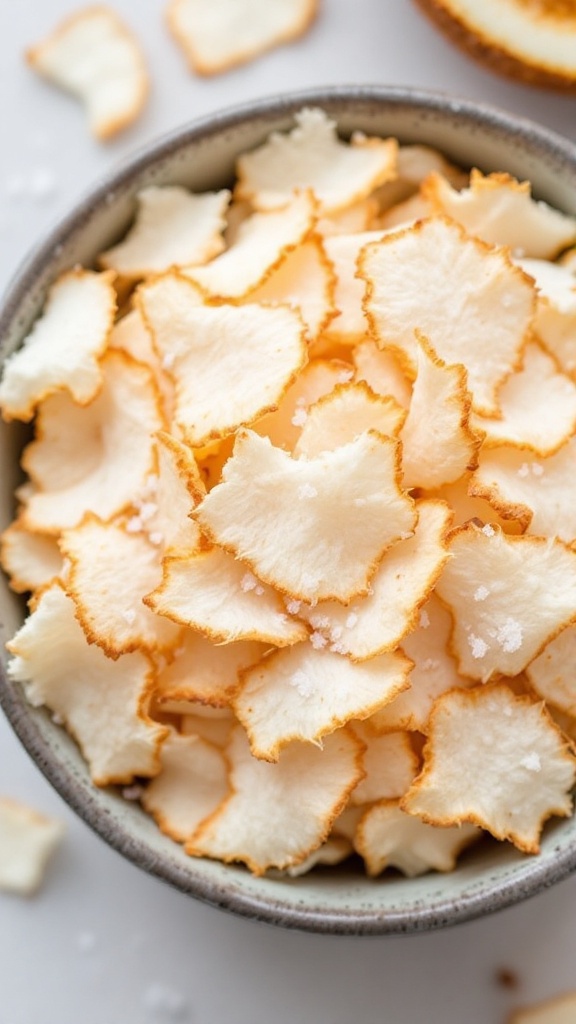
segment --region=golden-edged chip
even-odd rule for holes
[[[3,533],[0,538],[0,565],[10,578],[10,587],[18,593],[32,592],[47,584],[62,571],[63,561],[57,542],[52,535],[45,535],[37,531],[31,532],[17,518]]]
[[[538,656],[525,669],[531,688],[541,697],[555,707],[572,717],[576,717],[576,677],[574,671],[576,648],[576,626],[569,626],[550,642]]]
[[[323,396],[328,394],[339,384],[350,380],[354,370],[347,364],[337,359],[312,359],[303,369],[280,401],[276,411],[268,414],[254,423],[252,429],[260,435],[268,437],[274,446],[292,451],[299,437],[308,414],[308,409]]]
[[[532,200],[530,182],[519,182],[508,174],[495,173],[484,176],[478,169],[472,169],[469,188],[458,191],[440,174],[432,173],[422,187],[435,212],[447,215],[462,225],[469,233],[490,244],[507,247],[523,256],[552,260],[560,251],[576,241],[576,218],[570,217],[540,201]]]
[[[0,409],[5,419],[31,420],[37,405],[54,392],[66,390],[79,405],[87,405],[102,387],[102,372],[98,361],[105,349],[115,316],[116,300],[110,272],[101,274],[80,269],[70,271],[60,276],[50,289],[44,311],[24,340],[22,347],[6,360],[0,390]]]
[[[360,781],[351,795],[350,804],[354,806],[372,803],[379,800],[400,798],[408,789],[419,769],[419,758],[415,752],[407,732],[392,732],[382,735],[375,734],[370,725],[370,722],[353,722],[351,726],[362,741],[366,747],[363,757],[363,761],[366,777]]]
[[[344,729],[326,738],[322,748],[309,744],[293,744],[274,765],[252,757],[243,729],[236,727],[226,752],[232,766],[231,777],[232,795],[225,800],[220,809],[200,827],[186,848],[190,855],[216,857],[226,862],[244,861],[257,876],[272,867],[283,869],[300,863],[327,838],[334,820],[343,808],[350,793],[362,776],[360,742]]]
[[[339,384],[327,395],[322,397],[309,409],[298,440],[294,448],[294,457],[314,458],[327,451],[332,451],[354,440],[364,431],[373,430],[384,436],[397,438],[406,418],[406,411],[390,396],[377,396],[365,382]]]
[[[60,821],[39,813],[21,802],[5,797],[0,797],[0,889],[21,895],[29,895],[35,892],[41,885],[48,862],[63,836],[64,828]]]
[[[348,603],[355,595],[365,594],[383,553],[415,524],[416,514],[413,501],[398,486],[399,443],[369,431],[333,452],[325,452],[313,459],[295,459],[249,430],[238,433],[234,454],[223,469],[223,482],[211,490],[194,514],[204,533],[248,564],[258,576],[298,601],[337,600]]]
[[[538,336],[564,372],[576,380],[576,281],[573,272],[568,265],[555,263],[546,260],[518,259],[517,262],[527,274],[533,277],[537,291],[537,306],[535,324],[535,329]]]
[[[174,274],[169,274],[141,288],[140,299],[146,321],[153,333],[154,341],[175,384],[175,420],[185,440],[196,448],[233,432],[239,425],[248,424],[278,407],[280,400],[308,359],[303,322],[297,313],[285,306],[273,308],[257,305],[209,307],[199,304],[197,290],[191,282]]]
[[[363,815],[358,825],[355,838],[355,847],[365,861],[368,874],[374,877],[390,866],[396,868],[408,877],[416,877],[432,870],[446,872],[454,869],[459,854],[471,843],[481,835],[481,830],[472,824],[449,827],[439,827],[425,823],[420,819],[401,810],[397,799],[385,799],[369,808]]]
[[[98,644],[111,659],[131,651],[148,652],[171,649],[177,641],[180,631],[176,624],[155,613],[143,603],[142,597],[158,585],[162,577],[161,550],[142,532],[129,532],[129,524],[103,522],[89,513],[76,528],[64,532],[60,541],[61,551],[70,563],[66,578],[66,589],[76,605],[76,614],[89,642]]]
[[[179,710],[180,718],[180,732],[185,736],[196,736],[222,749],[226,747],[229,741],[232,730],[237,723],[236,717],[229,708],[215,707],[196,701],[191,701],[186,704],[186,708],[182,702]]]
[[[461,364],[449,366],[439,358],[425,337],[420,334],[417,339],[417,373],[407,417],[401,432],[403,451],[404,486],[432,489],[458,480],[466,470],[474,468],[482,435],[471,429],[470,422],[471,400],[467,387],[467,372]]]
[[[41,405],[37,420],[37,438],[24,451],[23,464],[35,485],[22,514],[22,522],[28,529],[51,533],[77,525],[88,510],[105,520],[125,510],[145,486],[150,475],[156,473],[156,447],[154,435],[163,425],[159,394],[148,368],[135,362],[122,352],[111,351],[102,359],[103,385],[97,397],[87,406],[79,407],[64,393],[52,395]]]
[[[560,541],[531,536],[508,536],[488,524],[481,529],[472,523],[454,532],[449,545],[451,555],[436,586],[439,596],[449,607],[454,619],[453,648],[463,674],[485,682],[498,672],[512,677],[519,674],[555,635],[576,619],[576,553]]]
[[[338,139],[336,123],[329,118],[323,110],[316,108],[304,108],[295,115],[296,126],[287,134],[273,132],[264,144],[238,158],[236,195],[248,200],[259,210],[272,209],[285,205],[295,188],[311,188],[319,201],[321,213],[327,214],[337,212],[365,198],[379,185],[395,177],[397,145],[395,140],[353,136],[349,144]]]
[[[160,747],[167,734],[166,728],[152,721],[147,711],[154,685],[151,661],[140,652],[123,655],[115,661],[108,658],[97,646],[88,644],[84,633],[75,616],[75,605],[56,582],[42,593],[34,610],[7,647],[14,656],[9,663],[8,674],[13,681],[22,683],[28,700],[34,706],[45,705],[62,718],[67,728],[77,741],[88,763],[93,782],[99,786],[131,782],[135,776],[152,776],[158,771]]]
[[[325,240],[324,244],[327,256],[333,266],[337,281],[334,299],[338,314],[328,327],[329,335],[343,345],[352,345],[367,332],[368,324],[362,305],[367,283],[357,277],[358,261],[361,253],[365,246],[384,237],[384,231],[368,231],[360,233],[336,235]]]
[[[216,4],[208,0],[170,0],[167,10],[168,25],[174,37],[181,47],[193,71],[203,75],[218,74],[253,59],[272,48],[297,38],[307,31],[316,15],[319,0],[276,0],[271,4],[264,0],[219,0]]]
[[[498,511],[491,497],[482,497],[477,486],[478,470],[473,473],[466,473],[457,481],[437,489],[429,496],[448,502],[454,514],[454,527],[463,525],[472,520],[476,520],[481,523],[500,527],[505,533],[518,534],[525,532],[526,518],[505,518]],[[481,465],[485,455],[489,460],[495,450],[481,451],[479,459]],[[507,516],[515,516],[513,511],[507,505],[504,510]],[[511,449],[516,455],[519,450]]]
[[[384,556],[371,582],[369,594],[344,607],[335,601],[318,603],[313,607],[303,605],[298,612],[334,652],[347,655],[354,661],[365,661],[387,651],[392,651],[417,624],[419,610],[431,592],[449,558],[447,536],[451,523],[451,511],[446,504],[433,500],[417,502],[418,519],[413,535],[397,542]]]
[[[353,847],[349,840],[342,836],[329,836],[323,843],[304,860],[297,865],[287,868],[285,872],[290,878],[295,878],[305,874],[317,866],[333,866],[340,863],[353,853]]]
[[[222,233],[225,226],[225,214],[230,198],[229,190],[195,194],[180,186],[149,186],[136,194],[137,208],[135,221],[128,233],[118,244],[101,254],[100,265],[114,270],[125,278],[135,280],[164,271],[173,266],[203,264],[219,254],[224,247]]]
[[[316,743],[353,718],[365,718],[384,705],[409,684],[407,679],[411,664],[401,653],[393,652],[360,664],[354,664],[350,660],[317,645],[313,633],[310,643],[298,644],[272,654],[241,674],[241,685],[232,702],[233,709],[246,730],[254,756],[267,761],[277,761],[281,750],[295,740]]]
[[[239,640],[251,640],[282,646],[292,644],[305,639],[308,633],[306,626],[288,615],[282,602],[273,589],[253,576],[246,566],[221,549],[215,547],[182,557],[167,557],[164,562],[164,575],[160,586],[144,598],[145,603],[156,612],[180,624],[196,629],[215,642],[228,643]]]
[[[308,189],[295,194],[280,210],[253,213],[240,226],[233,244],[224,252],[205,266],[185,268],[184,274],[212,301],[238,301],[244,299],[255,289],[264,284],[271,274],[281,266],[286,257],[310,236],[316,220],[316,203],[313,195]]]
[[[141,802],[145,810],[153,816],[163,832],[179,842],[184,842],[191,837],[202,822],[217,809],[229,792],[227,763],[221,751],[211,743],[192,735],[182,736],[172,731],[163,744],[160,755],[160,772],[145,788]]]
[[[471,421],[474,428],[485,433],[484,447],[503,444],[529,449],[541,456],[551,455],[570,439],[576,429],[576,384],[559,370],[554,360],[537,343],[529,343],[525,350],[523,367],[508,378],[499,391],[498,399],[500,410],[497,418],[491,419],[481,416],[473,416]]]
[[[418,144],[399,145],[397,156],[397,177],[376,190],[375,197],[381,210],[386,211],[411,197],[418,192],[422,183],[433,172],[440,173],[457,188],[463,188],[468,184],[469,178],[466,172],[449,162],[441,152],[429,146]]]
[[[273,270],[265,282],[249,294],[247,301],[269,305],[285,304],[298,311],[306,327],[307,339],[310,345],[321,335],[336,314],[334,303],[334,294],[336,281],[334,272],[319,238],[313,236],[288,253],[279,266]]]
[[[206,489],[192,450],[186,445],[163,430],[157,434],[158,444],[158,476],[137,507],[137,514],[128,524],[131,529],[140,529],[147,533],[156,544],[161,544],[165,555],[195,551],[201,544],[201,534],[197,525],[190,517],[191,510],[205,497]]]
[[[449,365],[462,364],[468,372],[468,384],[475,410],[485,415],[498,415],[497,389],[519,364],[534,316],[535,292],[531,279],[512,263],[505,250],[492,249],[476,238],[468,237],[460,226],[439,215],[387,236],[363,249],[359,262],[359,274],[367,283],[365,309],[379,346],[392,349],[413,377],[417,369],[417,346],[414,335],[416,329],[426,336],[439,358]]]
[[[516,696],[502,683],[467,691],[459,690],[449,692],[438,698],[431,716],[429,736],[424,751],[424,768],[400,803],[403,809],[431,824],[451,826],[469,822],[484,828],[497,838],[509,840],[526,853],[538,853],[540,835],[545,821],[552,815],[568,816],[572,808],[570,792],[576,777],[576,758],[541,704],[534,704],[529,698]]]
[[[194,702],[211,707],[226,707],[238,684],[241,671],[259,662],[270,645],[253,641],[241,641],[218,644],[199,633],[192,630],[186,630],[173,654],[173,658],[158,674],[155,698],[160,706],[172,705],[176,702]]]
[[[478,469],[473,473],[470,492],[486,499],[507,519],[512,517],[523,524],[528,533],[541,536],[556,537],[571,544],[576,538],[576,483],[573,472],[574,461],[576,457],[576,439],[573,438],[553,455],[544,459],[533,456],[528,451],[506,446],[481,451]]]
[[[408,408],[411,400],[411,386],[394,355],[388,351],[379,349],[371,338],[362,339],[353,349],[352,358],[355,368],[355,381],[364,381],[378,394],[385,396],[390,395],[404,408]]]
[[[27,62],[40,74],[56,85],[76,95],[85,105],[91,132],[100,140],[106,140],[128,126],[139,116],[148,95],[149,83],[145,62],[138,41],[114,11],[102,3],[81,9],[60,23],[46,39],[27,51]]]

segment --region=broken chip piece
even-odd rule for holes
[[[0,796],[0,889],[22,895],[30,895],[40,887],[49,860],[62,838],[64,830],[63,825],[55,819],[39,813],[19,801]]]

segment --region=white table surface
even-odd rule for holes
[[[440,933],[406,938],[340,939],[284,931],[242,920],[196,903],[143,874],[109,849],[69,812],[26,755],[4,720],[0,720],[0,792],[22,799],[65,820],[68,834],[39,895],[30,901],[0,894],[0,1024],[139,1024],[176,1020],[198,1024],[377,1024],[502,1024],[510,1007],[576,986],[576,878],[497,916]],[[506,83],[475,66],[441,38],[409,0],[324,0],[320,18],[305,39],[276,51],[235,72],[205,80],[191,76],[162,22],[163,0],[111,0],[137,30],[148,55],[154,87],[148,109],[135,127],[105,147],[89,139],[79,105],[37,79],[25,66],[21,53],[75,6],[70,0],[2,0],[0,7],[0,287],[4,287],[25,252],[101,173],[156,135],[223,106],[281,90],[322,84],[381,83],[430,87],[489,102],[529,116],[576,139],[576,101]],[[496,980],[502,967],[518,973],[519,987],[512,993]]]

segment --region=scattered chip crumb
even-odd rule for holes
[[[64,828],[61,822],[37,812],[21,802],[5,797],[0,797],[0,889],[20,895],[29,895],[35,892],[41,885],[49,859],[62,839]]]

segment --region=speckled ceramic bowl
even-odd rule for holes
[[[444,96],[396,88],[352,87],[315,91],[264,100],[206,118],[154,144],[100,183],[35,251],[20,270],[6,296],[0,316],[0,346],[2,358],[14,350],[40,311],[50,282],[65,269],[78,262],[86,264],[122,234],[134,213],[134,193],[149,184],[180,183],[198,190],[225,186],[231,181],[235,156],[259,143],[273,129],[287,129],[296,110],[305,105],[319,105],[336,118],[343,134],[358,128],[370,134],[398,136],[401,141],[431,144],[465,167],[474,164],[485,170],[505,170],[532,181],[536,195],[576,215],[576,147],[542,128],[502,112]],[[548,825],[539,857],[522,856],[506,844],[486,843],[466,853],[455,873],[408,880],[395,876],[371,881],[354,871],[333,869],[293,880],[254,878],[243,868],[186,857],[181,848],[159,833],[153,822],[114,791],[95,790],[74,742],[41,710],[28,707],[19,688],[8,684],[1,653],[0,700],[14,728],[38,766],[75,811],[112,846],[142,868],[187,893],[216,906],[278,925],[339,934],[376,934],[420,931],[456,923],[508,906],[560,880],[576,867],[576,817]],[[0,440],[0,528],[11,519],[22,430],[2,425]],[[0,647],[22,622],[23,605],[0,581]]]

